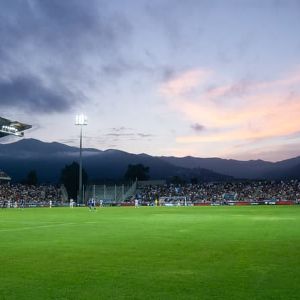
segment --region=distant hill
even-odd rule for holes
[[[298,165],[300,165],[300,157],[290,159],[277,162],[271,162],[260,160],[239,161],[239,160],[215,158],[199,158],[188,156],[183,158],[171,157],[161,157],[161,159],[174,165],[186,168],[193,168],[197,167],[211,170],[215,172],[220,173],[237,178],[254,179],[281,179],[299,177],[300,175],[300,169]]]
[[[122,179],[127,169],[128,164],[136,164],[140,163],[150,168],[150,175],[151,179],[169,179],[176,176],[189,180],[192,178],[197,178],[201,181],[219,181],[236,179],[279,179],[296,178],[300,179],[300,157],[298,157],[274,163],[261,160],[256,160],[242,161],[229,159],[213,158],[199,158],[190,156],[181,158],[173,157],[156,157],[145,154],[133,154],[118,150],[111,149],[104,151],[90,148],[83,150],[83,165],[88,173],[90,181],[117,180]],[[30,170],[35,169],[41,182],[58,182],[62,168],[73,161],[78,161],[79,153],[79,149],[56,142],[48,143],[33,139],[23,139],[14,143],[8,144],[0,144],[0,168],[12,177],[16,181],[22,180]]]
[[[93,149],[83,149],[83,166],[86,170],[89,176],[90,181],[119,180],[123,178],[129,164],[136,164],[140,163],[150,168],[150,175],[151,179],[169,179],[176,176],[189,180],[190,178],[195,177],[200,181],[209,181],[232,180],[230,176],[219,174],[215,172],[201,168],[187,168],[174,165],[158,157],[153,157],[146,154],[133,154],[122,151],[112,149],[104,151]],[[12,177],[14,181],[20,181],[25,178],[28,172],[33,169],[37,171],[38,178],[42,182],[58,182],[62,168],[73,161],[78,161],[79,153],[79,149],[59,143],[47,143],[32,139],[24,139],[14,143],[8,144],[0,144],[0,167]]]

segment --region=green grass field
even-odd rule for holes
[[[232,299],[300,299],[300,206],[251,206],[247,207],[180,207],[102,208],[93,213],[84,208],[62,208],[4,209],[0,210],[0,299]]]

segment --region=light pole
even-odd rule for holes
[[[80,205],[83,201],[82,196],[82,127],[85,125],[87,125],[87,117],[83,114],[78,114],[80,115],[76,115],[76,121],[75,125],[81,126],[80,127],[80,148],[79,167],[79,194],[78,201]]]

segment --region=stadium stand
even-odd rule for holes
[[[85,200],[92,198],[99,202],[101,199],[105,205],[134,205],[134,200],[137,198],[142,205],[154,205],[155,201],[162,205],[172,206],[173,205],[247,205],[266,204],[270,205],[275,204],[281,205],[299,203],[300,195],[300,182],[296,180],[284,181],[246,181],[206,183],[200,184],[190,184],[180,185],[168,184],[164,181],[137,181],[131,185],[113,186],[90,186],[87,188]]]
[[[51,185],[44,185],[36,186],[17,184],[0,184],[0,205],[2,208],[19,207],[32,207],[49,206],[49,202],[52,201],[52,206],[63,206],[68,204],[64,200],[61,189]]]
[[[130,185],[113,185],[109,186],[103,185],[100,186],[92,185],[87,188],[85,195],[86,204],[90,199],[94,199],[97,205],[102,204],[108,206],[133,206],[137,199],[140,205],[149,206],[157,205],[172,206],[231,205],[281,205],[300,204],[300,181],[296,180],[284,181],[254,181],[218,183],[189,184],[179,185],[160,183],[156,185],[143,183],[139,187],[139,182],[135,182]],[[53,206],[65,206],[69,205],[67,192],[64,186],[57,187],[50,185],[31,186],[19,184],[4,183],[0,185],[0,207],[37,207],[49,206],[50,200]],[[1,174],[7,176],[3,171]]]
[[[278,182],[274,181],[249,181],[218,183],[190,184],[182,185],[164,184],[166,185],[144,185],[140,190],[137,196],[144,205],[148,205],[157,199],[161,205],[233,205],[258,204],[290,204],[299,203],[300,195],[300,182],[297,180],[292,180],[288,181],[282,181]]]

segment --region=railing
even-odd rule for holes
[[[124,201],[130,197],[134,196],[136,191],[136,182],[132,183],[134,184],[128,185],[91,185],[86,188],[85,197],[85,201],[88,201],[88,199],[92,198],[98,201],[102,200],[108,202],[115,202],[115,203]]]

